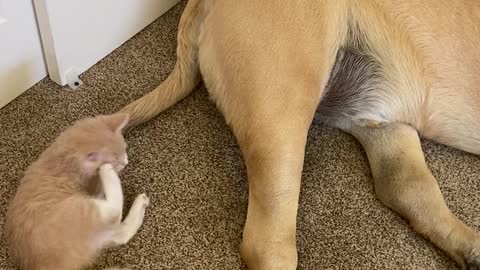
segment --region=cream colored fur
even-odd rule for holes
[[[21,270],[80,270],[92,264],[102,249],[125,244],[133,237],[143,222],[146,207],[150,201],[145,194],[138,195],[126,218],[122,222],[123,198],[121,183],[117,173],[127,165],[126,146],[121,131],[128,121],[128,116],[123,113],[110,116],[102,116],[80,120],[61,134],[55,141],[27,170],[7,213],[6,232],[11,257]]]

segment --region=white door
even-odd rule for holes
[[[32,0],[0,0],[0,108],[4,106],[47,75],[40,39],[36,22]]]
[[[65,85],[78,75],[82,73],[152,22],[181,0],[34,0],[44,48],[50,79],[61,85]]]

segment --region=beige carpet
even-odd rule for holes
[[[247,182],[243,160],[231,132],[220,114],[209,100],[204,87],[199,87],[191,96],[158,117],[128,134],[130,164],[122,175],[128,207],[137,193],[145,192],[150,195],[152,203],[140,232],[127,246],[109,251],[102,256],[95,270],[107,266],[132,266],[138,269],[244,269],[238,251],[247,205]],[[411,230],[404,220],[381,205],[374,197],[372,182],[366,158],[359,144],[351,137],[337,130],[316,126],[311,129],[306,154],[298,220],[299,269],[456,269],[454,263],[441,252]],[[67,91],[46,78],[0,111],[0,229],[4,227],[4,215],[8,202],[12,197],[23,171],[56,136],[60,131],[76,119],[95,114],[113,112],[157,86],[174,66],[176,26],[185,3],[181,3],[84,74],[82,78],[86,84],[80,91]],[[480,163],[478,157],[429,142],[424,142],[427,161],[438,181],[452,211],[470,225],[480,230]],[[0,250],[0,269],[11,269],[2,238]]]

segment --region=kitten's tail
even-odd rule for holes
[[[149,120],[187,96],[191,93],[200,80],[200,75],[198,63],[198,46],[197,42],[199,33],[199,29],[203,18],[201,0],[189,0],[180,19],[177,37],[177,60],[174,69],[164,82],[163,82],[154,90],[143,97],[131,103],[122,109],[121,112],[127,113],[131,116],[128,124],[125,129],[129,129]]]

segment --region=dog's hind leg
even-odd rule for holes
[[[250,120],[248,129],[234,129],[243,153],[246,162],[249,185],[249,197],[247,217],[240,252],[249,269],[295,269],[297,264],[296,241],[296,219],[305,147],[308,130],[316,108],[318,97],[296,99],[292,96],[299,94],[297,91],[310,92],[300,88],[304,85],[296,80],[294,89],[284,92],[280,103],[274,97],[257,108],[244,104],[254,111],[255,118]]]
[[[242,151],[246,163],[249,186],[249,198],[247,215],[240,252],[249,269],[295,269],[297,265],[296,238],[296,218],[307,134],[338,50],[346,34],[346,8],[340,4],[345,1],[307,1],[303,2],[265,1],[212,1],[200,35],[199,48],[199,64],[201,73],[210,95],[222,112],[227,122],[232,128]],[[302,18],[317,18],[306,27]],[[278,20],[279,13],[283,19]]]
[[[435,179],[427,167],[422,150],[418,134],[412,127],[401,124],[386,124],[376,128],[353,127],[350,131],[360,142],[366,151],[372,172],[377,197],[387,206],[407,219],[416,231],[424,235],[445,251],[465,269],[480,269],[480,236],[455,217],[448,208]]]

